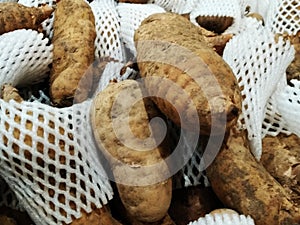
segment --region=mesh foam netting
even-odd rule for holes
[[[149,0],[148,3],[153,3],[163,8],[167,11],[168,11],[180,14],[186,14],[191,12],[195,7],[199,0]]]
[[[55,108],[37,101],[17,103],[13,100],[6,102],[0,99],[0,128],[1,132],[0,153],[0,174],[17,197],[22,205],[36,224],[69,224],[73,219],[81,217],[81,211],[91,212],[92,207],[101,207],[106,204],[108,200],[112,198],[112,189],[100,161],[93,139],[89,118],[89,114],[90,100],[65,108]]]
[[[153,14],[165,12],[165,10],[161,7],[154,4],[135,4],[123,3],[119,3],[117,7],[117,9],[120,19],[120,33],[121,39],[127,49],[129,49],[134,58],[135,56],[136,58],[136,51],[134,41],[134,34],[135,30],[139,27],[142,21],[147,17]]]
[[[49,72],[49,66],[52,61],[52,52],[53,46],[49,44],[49,39],[44,37],[43,34],[37,32],[32,30],[16,30],[11,32],[0,35],[0,86],[1,86],[5,83],[9,83],[13,85],[24,86],[28,84],[36,83],[40,82],[47,76],[47,72]]]
[[[197,221],[191,222],[187,225],[255,225],[254,221],[250,216],[240,215],[236,213],[229,213],[223,212],[225,213],[218,212],[220,213],[211,214],[207,214],[203,217],[199,218]]]
[[[262,126],[266,109],[266,105],[269,99],[278,87],[278,83],[282,83],[286,76],[285,73],[286,69],[293,59],[294,57],[294,48],[282,38],[278,38],[278,41],[275,40],[275,35],[267,29],[255,30],[257,29],[250,29],[234,37],[226,46],[224,50],[223,58],[231,67],[235,75],[239,85],[243,99],[242,104],[242,118],[239,120],[243,128],[247,129],[248,135],[248,139],[250,140],[251,150],[254,156],[258,159],[260,159],[262,152]]]
[[[95,57],[99,58],[102,57],[110,57],[121,62],[126,62],[126,57],[124,47],[121,42],[120,35],[120,21],[119,16],[116,9],[116,3],[112,0],[106,1],[108,0],[94,0],[90,5],[94,14],[96,27],[95,52]]]
[[[283,1],[279,1],[279,4],[274,4],[277,3],[277,2],[273,3],[273,11],[271,11],[268,15],[267,21],[269,26],[272,27],[272,32],[277,33],[283,34],[285,33],[289,35],[296,35],[297,31],[298,33],[300,29],[300,1],[298,0],[281,0]]]
[[[291,85],[286,85],[286,86],[281,92],[276,95],[277,108],[279,113],[284,121],[286,122],[288,130],[289,131],[299,136],[300,138],[300,122],[299,118],[300,106],[300,81],[298,80],[291,80]]]
[[[190,14],[190,18],[191,22],[197,25],[198,24],[196,20],[197,16],[216,16],[221,17],[225,16],[234,18],[234,23],[239,23],[240,20],[242,15],[241,9],[238,0],[229,0],[223,1],[225,0],[202,0],[197,3],[196,7],[192,10]]]
[[[20,0],[17,2],[26,6],[33,7],[38,7],[44,4],[46,4],[52,7],[55,7],[56,5],[56,0]],[[53,37],[53,26],[55,11],[50,15],[50,17],[41,23],[42,27],[46,36],[50,39]]]

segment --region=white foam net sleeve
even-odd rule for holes
[[[283,91],[279,93],[276,97],[277,103],[277,107],[280,114],[283,119],[287,124],[288,128],[289,131],[295,134],[300,137],[300,121],[299,117],[300,107],[300,81],[295,79],[290,81],[292,85],[292,86],[288,85],[285,87]]]
[[[186,14],[191,12],[195,7],[199,1],[200,0],[149,0],[148,3],[153,3],[163,8],[167,11],[180,14]]]
[[[281,38],[276,42],[274,34],[267,29],[260,30],[250,29],[248,31],[237,35],[229,41],[224,50],[223,56],[224,60],[228,63],[236,77],[242,96],[242,118],[239,120],[243,128],[247,129],[252,153],[259,160],[262,153],[262,124],[264,119],[266,104],[271,96],[277,88],[279,83],[286,77],[285,73],[286,69],[293,59],[295,51],[292,46]]]
[[[282,0],[278,2],[274,1],[271,5],[270,12],[267,17],[266,20],[268,26],[271,27],[273,32],[282,34],[295,35],[299,32],[300,28],[300,1],[298,0]]]
[[[112,58],[121,62],[126,62],[126,57],[124,47],[121,42],[120,33],[120,21],[119,16],[116,9],[116,4],[114,1],[100,0],[95,0],[90,3],[95,19],[96,32],[95,47],[95,57],[97,58],[104,57],[108,57]]]
[[[262,137],[264,137],[267,135],[276,136],[280,133],[283,133],[288,135],[291,134],[288,127],[289,127],[285,120],[282,117],[278,110],[277,103],[276,95],[277,97],[276,91],[270,98],[267,103],[265,110],[265,116],[264,120],[262,124]]]
[[[215,214],[207,214],[203,217],[200,218],[196,221],[191,222],[187,225],[255,225],[254,220],[249,216],[241,215],[237,214],[221,213],[217,213]]]
[[[16,210],[24,211],[23,207],[21,206],[19,201],[12,190],[10,188],[6,182],[0,176],[0,207],[3,206],[9,207]]]
[[[191,22],[197,25],[196,18],[199,16],[218,16],[220,17],[225,16],[234,18],[234,23],[239,23],[239,22],[241,18],[242,14],[239,2],[238,0],[202,0],[197,3],[196,7],[192,10],[190,14],[190,18]]]
[[[24,86],[28,84],[37,83],[42,81],[47,76],[47,72],[49,72],[49,66],[52,62],[52,52],[53,46],[49,43],[49,39],[44,37],[42,33],[38,33],[37,31],[29,30],[17,30],[0,35],[0,86],[1,86],[5,83],[9,83],[15,86]]]
[[[56,7],[56,0],[19,0],[18,3],[22,4],[29,7],[38,7],[44,4],[46,4],[52,7]],[[52,39],[53,35],[53,26],[55,11],[50,15],[50,17],[43,21],[41,24],[44,31],[44,32],[49,39]]]
[[[117,82],[128,79],[129,77],[133,77],[136,76],[136,71],[128,67],[126,69],[124,74],[121,73],[122,68],[126,65],[125,64],[118,62],[116,62],[112,61],[107,64],[103,72],[99,81],[98,86],[95,93],[96,94],[101,91],[105,89],[110,82]]]
[[[161,7],[157,5],[153,4],[137,4],[123,3],[119,3],[117,6],[117,11],[119,15],[120,19],[120,33],[121,39],[124,44],[125,47],[130,50],[131,54],[135,57],[136,57],[136,51],[134,41],[134,34],[136,30],[140,25],[143,20],[149,16],[156,13],[162,13],[166,11]]]
[[[98,156],[98,151],[94,143],[88,108],[91,106],[91,100],[65,108],[55,108],[37,101],[17,103],[13,100],[6,102],[0,99],[0,128],[1,132],[0,153],[0,174],[12,189],[22,205],[36,224],[67,224],[80,217],[82,209],[88,213],[92,211],[92,207],[103,207],[112,197],[113,192],[102,165]]]

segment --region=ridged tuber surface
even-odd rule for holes
[[[195,122],[199,122],[201,134],[209,134],[214,127],[214,135],[223,132],[224,128],[227,129],[234,125],[241,110],[241,99],[239,90],[236,79],[231,69],[221,57],[208,44],[200,29],[185,18],[179,15],[171,13],[160,13],[152,15],[145,19],[135,33],[135,40],[137,52],[137,62],[142,77],[146,78],[146,85],[149,95],[153,95],[153,100],[161,111],[176,124],[181,126],[186,129],[193,131],[195,127]],[[191,111],[194,106],[196,109],[197,115]],[[214,118],[216,122],[212,124],[211,119]]]
[[[83,0],[62,0],[57,3],[53,28],[54,30],[52,41],[54,49],[53,50],[53,62],[50,77],[50,95],[53,103],[59,106],[68,106],[72,105],[75,92],[81,79],[94,60],[94,41],[96,36],[94,15],[88,3]]]
[[[0,4],[0,35],[4,33],[19,29],[31,29],[38,30],[42,22],[48,18],[54,10],[51,6],[45,5],[38,7],[28,7],[24,5],[14,2],[4,2]]]
[[[263,153],[261,159],[262,164],[266,169],[285,189],[291,196],[292,199],[300,206],[300,201],[299,197],[300,189],[300,138],[294,134],[290,135],[285,135],[281,134],[274,137],[272,136],[268,136],[264,137],[263,142]]]
[[[300,210],[292,200],[289,195],[284,189],[251,154],[249,148],[245,132],[241,132],[233,128],[230,131],[227,141],[225,141],[219,153],[212,164],[208,168],[206,172],[215,193],[224,205],[245,215],[250,215],[254,220],[256,225],[296,225],[300,223]]]
[[[149,126],[149,120],[147,107],[152,104],[145,104],[141,97],[142,95],[138,82],[131,80],[127,80],[117,83],[111,83],[103,91],[98,93],[94,100],[91,110],[91,118],[95,139],[98,144],[100,150],[109,162],[117,187],[122,202],[129,215],[134,219],[142,223],[153,222],[157,222],[166,216],[170,204],[172,192],[172,182],[170,178],[165,178],[164,174],[168,172],[168,168],[164,161],[163,156],[167,150],[157,146],[151,147],[146,151],[134,140],[132,140],[132,135],[142,142],[142,146],[147,145],[149,141],[156,141],[150,136],[152,130]],[[128,105],[128,98],[138,100],[135,104],[130,105],[130,111],[124,111],[124,105]],[[128,120],[128,127],[118,124],[113,124],[113,120],[117,119],[122,122]],[[161,162],[163,167],[154,167]],[[129,145],[125,141],[129,141],[134,145]],[[152,170],[144,169],[153,166]]]

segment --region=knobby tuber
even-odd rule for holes
[[[290,194],[293,201],[300,205],[299,193],[300,193],[300,156],[300,138],[295,135],[291,135],[287,136],[283,134],[281,134],[275,137],[271,136],[266,136],[263,140],[263,153],[261,159],[262,164],[266,169],[286,190]]]
[[[50,6],[45,4],[39,7],[30,7],[14,2],[5,2],[0,4],[0,35],[4,33],[19,29],[30,29],[39,30],[40,26],[43,21],[50,17],[50,16],[55,9]]]
[[[72,105],[75,92],[81,79],[94,60],[94,43],[96,35],[95,26],[95,21],[93,13],[87,2],[83,0],[62,0],[57,3],[57,6],[55,12],[55,17],[53,27],[54,31],[52,40],[53,46],[53,59],[52,68],[50,76],[50,95],[53,103],[59,106],[67,106]]]
[[[98,93],[94,100],[91,111],[91,120],[94,132],[95,138],[100,150],[109,162],[116,184],[120,198],[129,215],[136,220],[143,223],[156,222],[164,218],[167,214],[171,199],[172,191],[172,183],[171,178],[166,177],[169,171],[163,156],[169,150],[156,145],[156,138],[150,135],[154,133],[151,125],[149,128],[149,121],[148,112],[152,110],[148,108],[151,104],[143,103],[150,99],[143,99],[138,82],[131,80],[126,80],[118,83],[111,83],[103,91]],[[131,100],[136,103],[131,105]],[[121,123],[126,120],[126,124]],[[147,150],[143,149],[146,145]]]
[[[209,134],[213,128],[214,135],[224,132],[224,129],[229,128],[234,125],[241,110],[241,99],[239,90],[236,79],[231,69],[221,57],[209,45],[198,27],[182,16],[171,13],[159,13],[150,16],[144,20],[136,31],[134,35],[137,52],[137,61],[141,76],[145,78],[147,90],[160,110],[176,124],[194,132],[197,123],[201,124],[200,130],[201,134]]]
[[[256,225],[296,225],[300,223],[300,210],[291,199],[289,194],[285,190],[266,170],[261,163],[257,162],[250,152],[245,132],[239,131],[233,127],[230,131],[228,136],[215,160],[208,168],[206,172],[214,191],[224,205],[245,215],[250,215],[254,220]]]

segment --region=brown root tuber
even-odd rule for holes
[[[40,26],[43,21],[50,17],[50,16],[55,9],[48,5],[43,5],[39,7],[28,7],[24,5],[14,2],[5,2],[0,4],[0,35],[4,33],[19,29],[30,29],[39,30]]]
[[[207,169],[207,175],[214,191],[224,205],[245,215],[250,215],[254,220],[256,225],[296,225],[300,223],[300,210],[291,199],[288,193],[284,189],[251,154],[248,145],[245,132],[238,131],[233,128],[230,132],[227,141],[224,142],[223,146],[215,160]]]
[[[236,79],[231,69],[228,65],[208,44],[200,29],[185,18],[179,15],[171,13],[161,13],[152,15],[145,19],[135,33],[135,40],[137,52],[137,61],[141,76],[145,78],[147,90],[160,110],[176,124],[188,130],[195,131],[198,122],[201,127],[200,134],[209,134],[213,129],[214,135],[221,133],[235,124],[241,109],[241,102],[240,93]]]
[[[94,41],[96,36],[94,15],[88,3],[83,0],[62,0],[57,3],[53,28],[54,30],[52,41],[54,49],[53,50],[53,62],[50,77],[50,95],[53,103],[59,106],[70,106],[73,102],[74,95],[78,87],[79,82],[94,60]]]
[[[163,156],[168,150],[156,145],[156,139],[150,135],[156,133],[149,126],[149,121],[148,112],[152,110],[147,109],[151,104],[145,104],[142,95],[138,82],[131,80],[127,80],[117,83],[110,83],[106,89],[101,92],[95,97],[91,112],[91,119],[96,141],[101,151],[108,160],[116,183],[120,198],[129,215],[137,221],[144,223],[150,223],[159,221],[166,216],[170,204],[172,192],[172,183],[171,179],[167,177],[168,172],[168,167],[164,161]],[[120,124],[125,120],[127,124]],[[132,99],[135,103],[130,105]],[[147,150],[143,149],[146,145]]]

